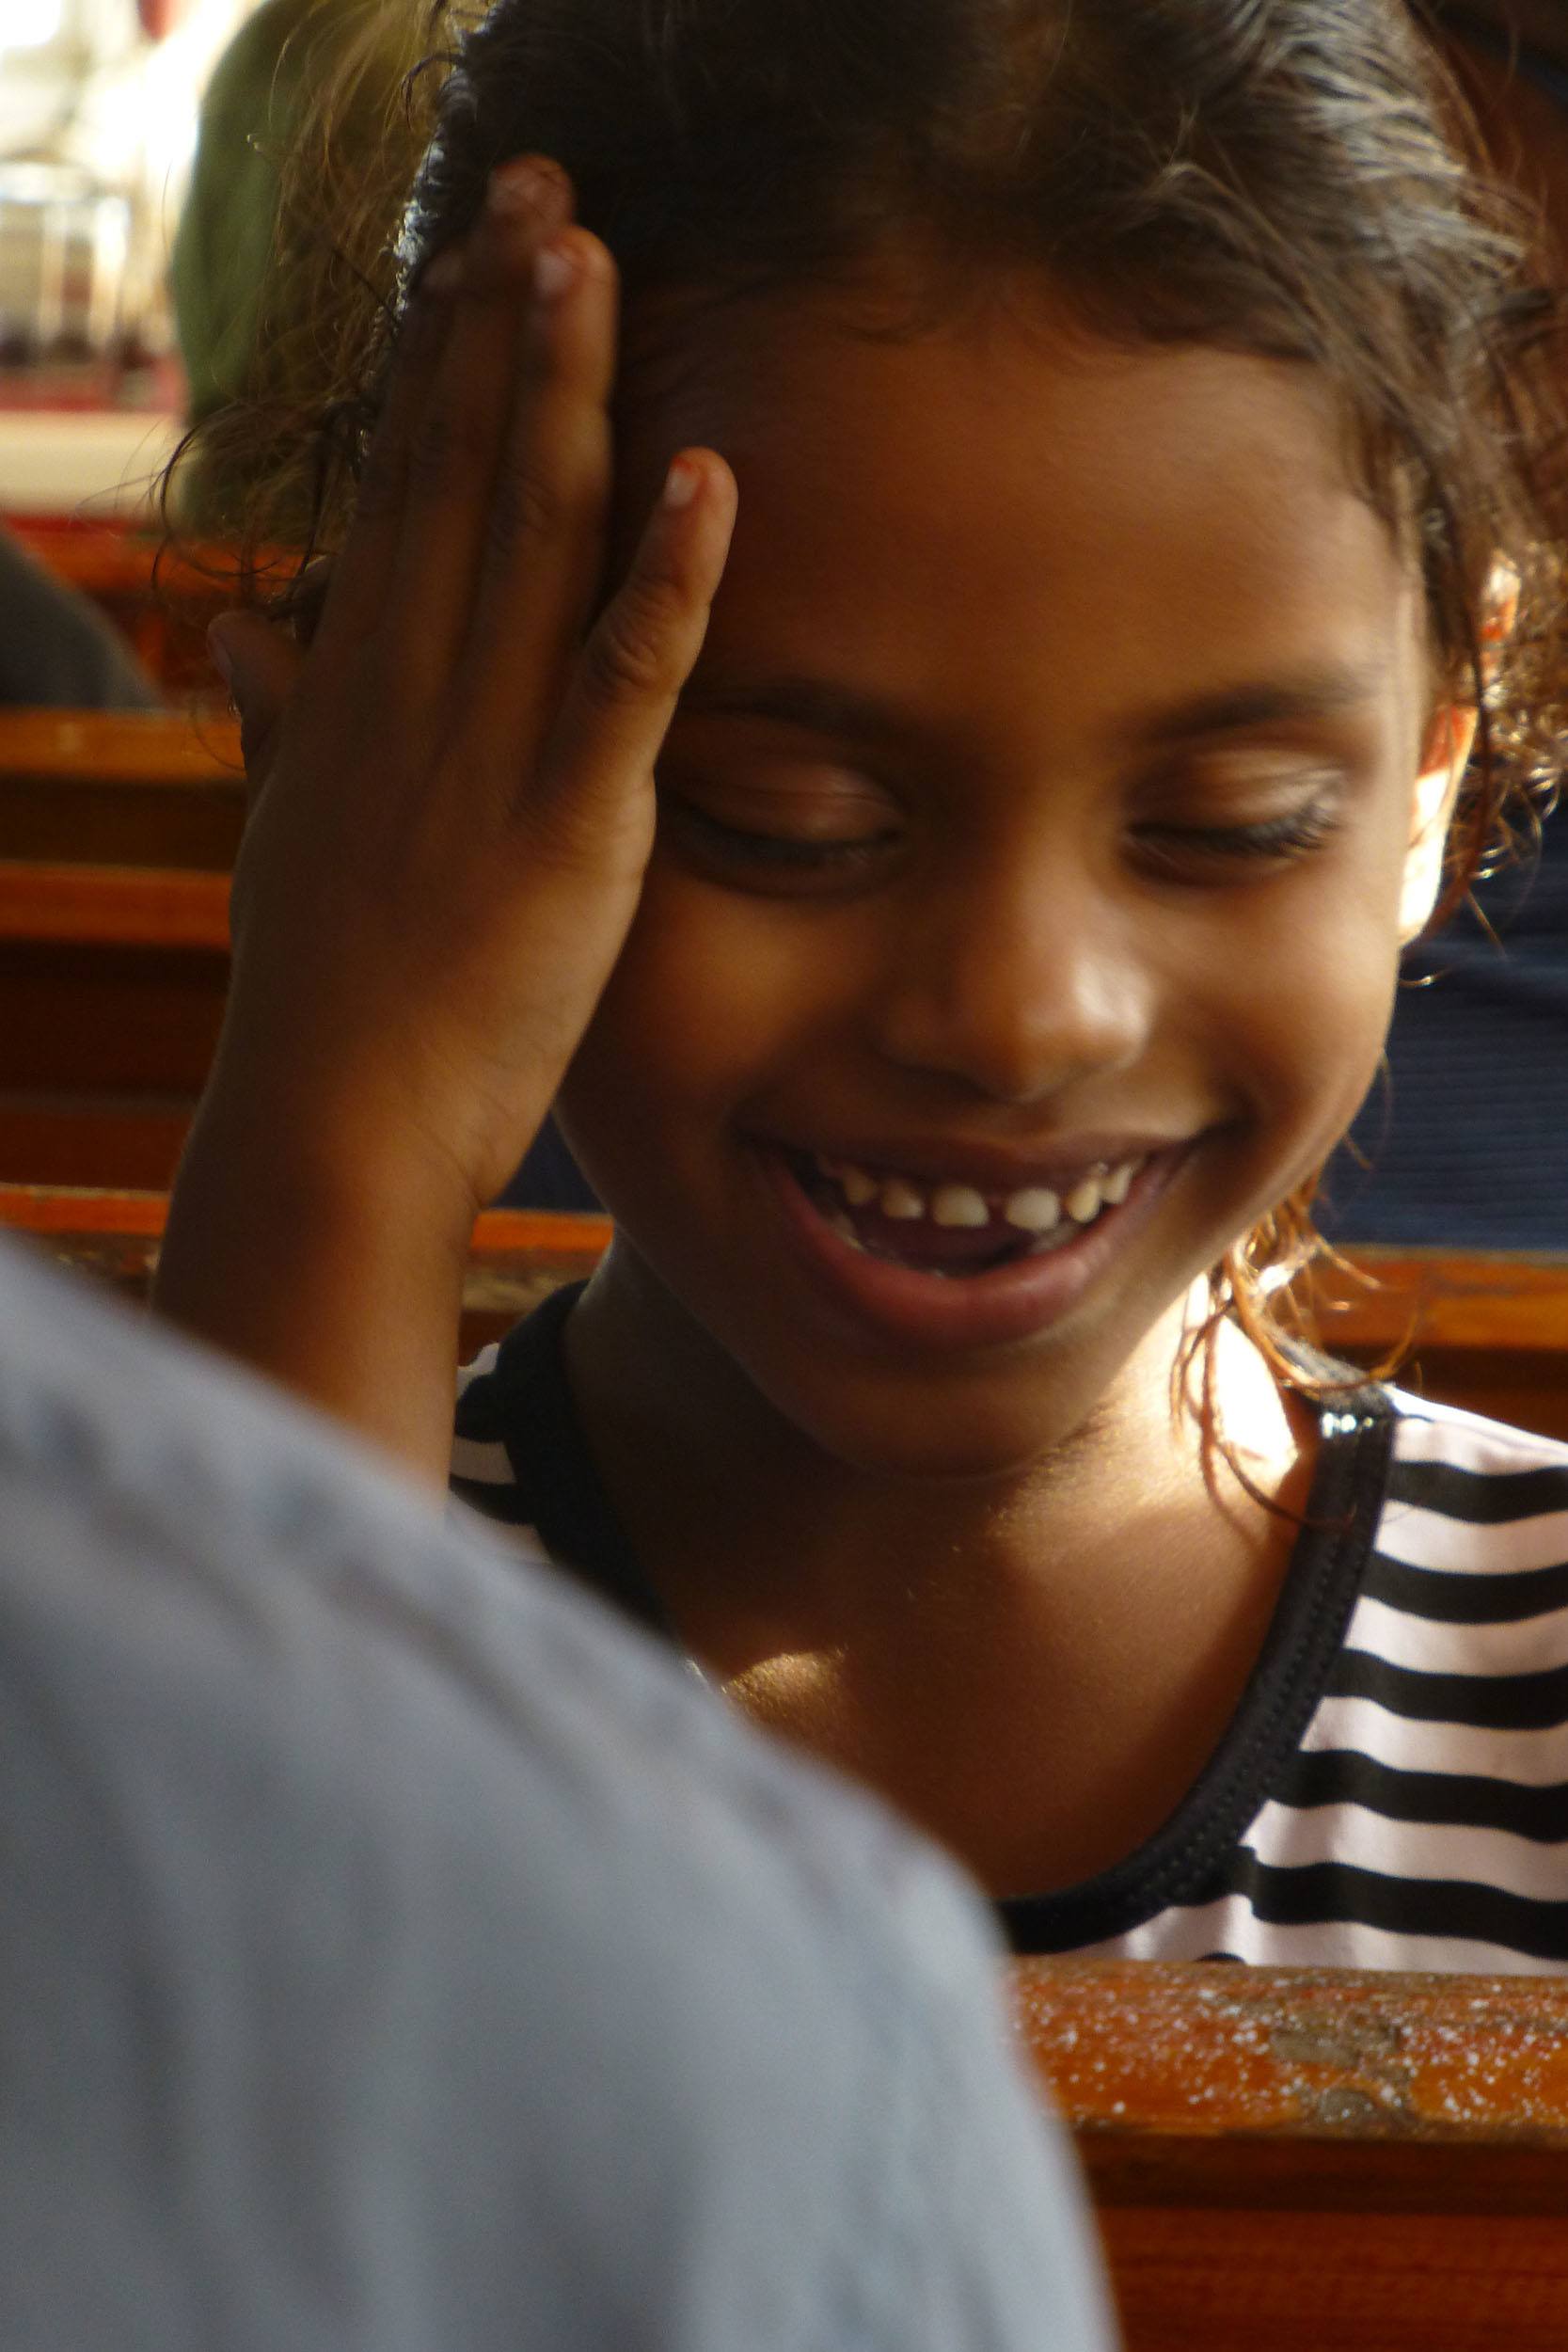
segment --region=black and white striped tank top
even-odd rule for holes
[[[1207,1768],[1160,1831],[1117,1867],[1076,1887],[998,1906],[1015,1950],[1168,1960],[1212,1958],[1268,1964],[1528,1973],[1568,1968],[1568,1448],[1376,1386],[1325,1407],[1314,1491],[1252,1684]],[[657,1633],[670,1631],[600,1488],[563,1380],[559,1337],[573,1294],[560,1294],[464,1375],[452,1465],[454,1491],[490,1518],[530,1529],[550,1555]]]

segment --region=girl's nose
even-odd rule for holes
[[[876,1042],[883,1056],[907,1071],[942,1077],[996,1101],[1022,1104],[1044,1100],[1086,1078],[1105,1076],[1137,1062],[1148,1040],[1154,1014],[1154,977],[1132,935],[1132,914],[1099,893],[1085,876],[1039,878],[1018,866],[992,882],[950,881],[901,931],[877,1009]]]

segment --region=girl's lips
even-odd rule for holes
[[[780,1147],[757,1143],[756,1155],[790,1237],[820,1292],[860,1324],[870,1324],[885,1336],[913,1346],[959,1349],[1003,1345],[1030,1337],[1066,1316],[1143,1224],[1192,1148],[1182,1144],[1148,1157],[1120,1206],[1107,1206],[1077,1236],[1041,1254],[1022,1256],[987,1270],[956,1277],[923,1271],[863,1252],[835,1232],[798,1181],[789,1158]]]

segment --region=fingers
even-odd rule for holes
[[[681,691],[698,657],[729,548],[736,512],[736,485],[727,466],[711,451],[692,451],[676,457],[626,580],[597,622],[578,660],[537,779],[523,785],[518,831],[531,859],[606,868],[611,845],[623,838],[645,858],[652,827],[652,772]]]
[[[506,745],[505,787],[539,752],[588,620],[600,579],[612,461],[609,406],[615,367],[618,291],[613,264],[601,244],[578,230],[567,230],[545,246],[529,337],[531,350],[498,464],[486,510],[479,576],[457,693],[471,739]]]
[[[412,656],[416,675],[440,676],[466,621],[477,537],[483,532],[483,500],[511,406],[519,355],[518,324],[535,249],[569,215],[572,192],[563,173],[544,158],[515,158],[493,173],[484,209],[466,240],[435,255],[412,294],[402,324],[388,390],[358,489],[355,519],[323,618],[321,635],[341,654],[376,628],[388,639],[394,673],[414,684],[404,664]]]
[[[374,432],[357,490],[354,518],[343,550],[337,560],[315,637],[337,660],[354,648],[372,628],[384,608],[388,581],[402,533],[409,452],[417,425],[425,409],[445,343],[451,310],[450,283],[444,292],[438,272],[445,256],[438,256],[409,303],[400,326],[386,401]]]
[[[598,586],[611,473],[610,405],[615,366],[618,292],[613,262],[599,241],[566,223],[572,191],[557,167],[520,158],[494,174],[483,213],[464,246],[438,255],[410,312],[350,539],[331,586],[315,646],[333,664],[372,647],[354,692],[382,729],[389,723],[424,773],[419,744],[446,746],[441,769],[465,780],[463,822],[471,823],[477,792],[538,853],[605,871],[604,843],[652,835],[652,767],[703,638],[734,525],[735,482],[711,451],[677,459],[627,578],[578,651]]]
[[[405,687],[448,679],[466,641],[499,487],[502,453],[515,413],[533,399],[544,364],[536,323],[535,262],[540,248],[567,221],[570,186],[556,168],[521,158],[493,174],[485,206],[463,253],[461,281],[451,296],[451,317],[440,360],[406,446],[403,525],[389,578],[384,580],[384,629],[397,679]]]
[[[268,623],[257,612],[237,612],[221,615],[209,629],[208,640],[214,658],[226,680],[240,721],[242,753],[252,800],[263,787],[276,747],[278,723],[305,660],[304,652],[286,630]]]

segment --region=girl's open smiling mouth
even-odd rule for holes
[[[1063,1161],[1053,1179],[980,1186],[952,1173],[938,1180],[871,1158],[847,1160],[752,1137],[752,1149],[788,1234],[817,1287],[841,1311],[910,1345],[962,1348],[999,1345],[1029,1337],[1066,1315],[1139,1231],[1192,1148],[1193,1138]]]

